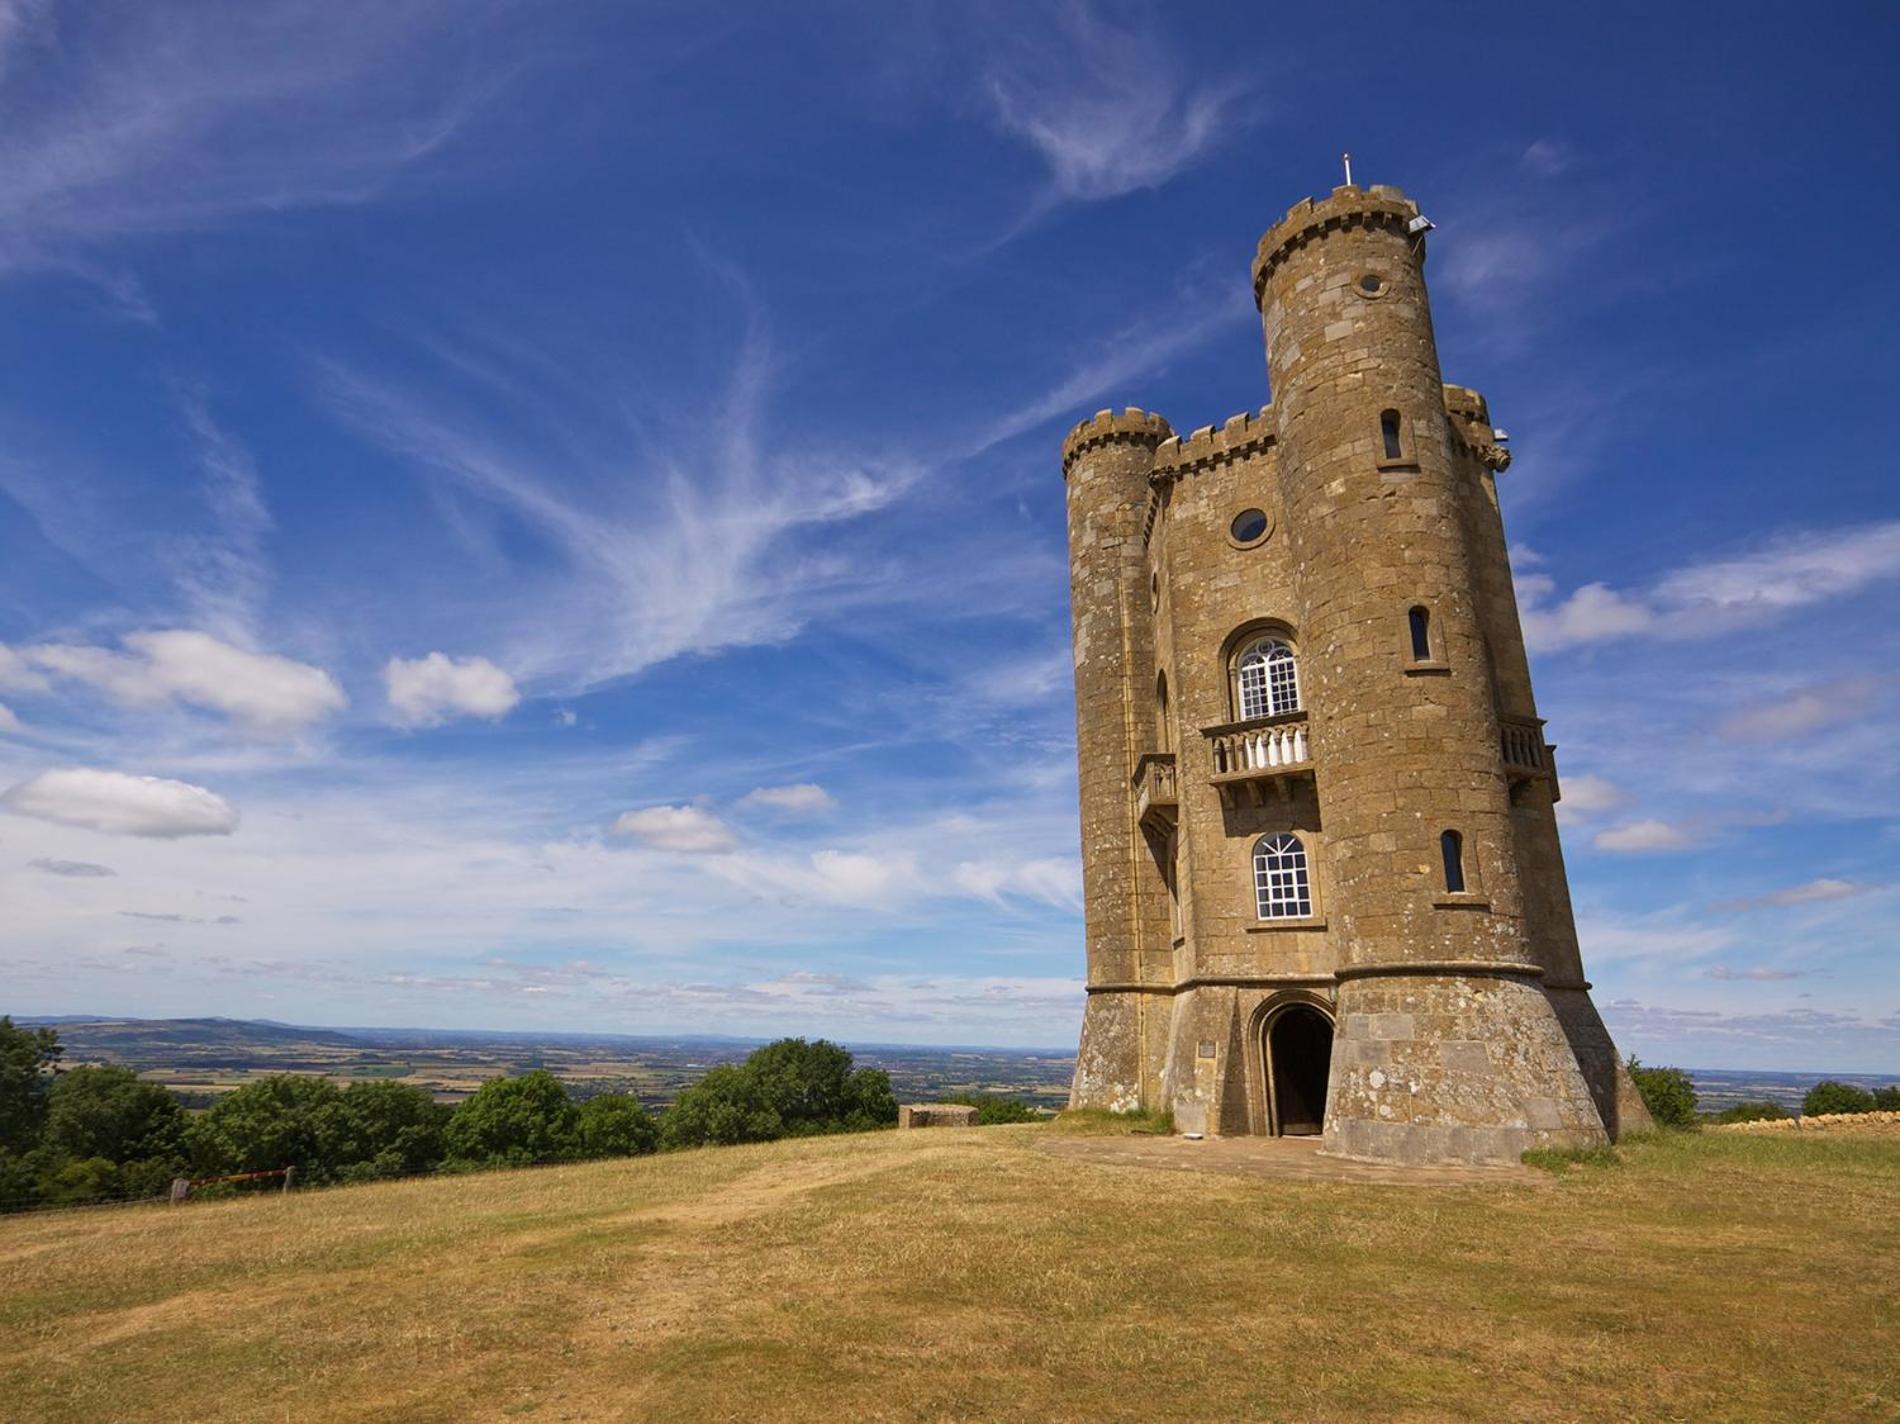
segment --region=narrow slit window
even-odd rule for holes
[[[1401,417],[1396,409],[1387,409],[1381,413],[1380,421],[1384,458],[1388,460],[1398,460],[1403,457],[1401,437]]]
[[[1411,608],[1408,614],[1412,656],[1414,661],[1427,661],[1432,657],[1429,610],[1421,605]]]
[[[1158,730],[1160,749],[1165,752],[1172,751],[1172,730],[1170,721],[1168,688],[1165,672],[1157,675],[1156,698]]]
[[[1441,849],[1443,860],[1445,888],[1448,893],[1457,894],[1466,892],[1466,880],[1463,859],[1462,838],[1459,832],[1447,829],[1441,836]]]

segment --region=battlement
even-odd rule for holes
[[[1199,428],[1186,437],[1169,437],[1156,447],[1155,481],[1170,479],[1255,453],[1273,443],[1275,436],[1271,405],[1261,407],[1258,412],[1242,412],[1229,417],[1220,427],[1208,426]]]
[[[1471,388],[1445,383],[1443,387],[1445,407],[1452,420],[1452,432],[1455,438],[1460,439],[1480,462],[1495,473],[1502,473],[1511,463],[1511,453],[1496,442],[1486,400],[1481,393]]]
[[[1317,202],[1309,198],[1296,205],[1260,239],[1253,270],[1253,285],[1257,306],[1272,271],[1299,248],[1331,231],[1354,227],[1384,227],[1402,235],[1419,212],[1418,206],[1396,187],[1377,185],[1367,190],[1352,184],[1335,188],[1328,197]]]
[[[1443,387],[1446,410],[1454,419],[1490,426],[1490,420],[1487,403],[1483,395],[1474,389],[1445,382]]]
[[[1108,409],[1100,410],[1092,417],[1077,424],[1062,441],[1061,464],[1065,480],[1075,462],[1086,451],[1113,443],[1142,443],[1152,449],[1173,435],[1172,427],[1162,416],[1128,406],[1120,413]]]

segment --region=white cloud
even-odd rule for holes
[[[1716,632],[1769,615],[1810,605],[1856,592],[1872,583],[1900,576],[1900,520],[1870,525],[1795,535],[1741,557],[1693,566],[1665,577],[1656,588],[1657,603],[1699,631]]]
[[[1552,606],[1543,602],[1556,588],[1549,576],[1534,574],[1518,578],[1522,626],[1527,646],[1534,651],[1552,651],[1580,644],[1643,632],[1654,626],[1655,614],[1649,607],[1600,583],[1587,584]]]
[[[1900,577],[1900,520],[1793,535],[1741,556],[1695,564],[1666,575],[1645,593],[1622,593],[1601,582],[1587,584],[1552,604],[1555,581],[1536,572],[1517,579],[1525,637],[1533,651],[1553,651],[1577,645],[1642,634],[1671,638],[1700,638],[1773,621],[1788,612],[1859,592],[1875,583]]]
[[[0,704],[0,733],[19,730],[21,725],[17,715],[4,704]]]
[[[1782,981],[1810,976],[1815,971],[1802,971],[1780,970],[1763,966],[1741,969],[1719,964],[1708,967],[1704,972],[1706,978],[1719,981]]]
[[[110,867],[96,863],[45,858],[29,859],[28,866],[56,876],[71,878],[106,878],[116,876],[117,872]]]
[[[1697,843],[1695,838],[1685,827],[1655,819],[1644,819],[1601,831],[1594,838],[1593,845],[1600,850],[1628,853],[1665,852],[1689,849]]]
[[[1794,691],[1779,700],[1735,712],[1719,723],[1718,733],[1726,739],[1741,741],[1773,741],[1860,719],[1872,705],[1878,687],[1872,678],[1850,678]]]
[[[1522,154],[1520,161],[1527,170],[1539,176],[1550,177],[1558,175],[1573,165],[1576,161],[1575,152],[1565,143],[1552,139],[1540,139],[1531,143]]]
[[[885,857],[853,852],[822,850],[810,856],[814,893],[822,900],[852,904],[884,904],[916,880],[915,860],[908,856]]]
[[[1231,113],[1238,89],[1211,79],[1206,65],[1182,65],[1159,37],[1124,29],[1083,3],[1055,9],[1056,31],[1036,34],[1016,25],[1013,44],[993,56],[984,78],[987,97],[1001,127],[1036,150],[1048,168],[1055,198],[1098,200],[1159,185],[1206,155],[1234,126]]]
[[[813,783],[801,783],[780,786],[756,788],[741,799],[738,805],[761,807],[790,816],[808,816],[822,814],[836,809],[837,802],[823,787]]]
[[[181,703],[220,713],[253,730],[273,734],[294,731],[348,705],[343,692],[326,671],[276,655],[247,651],[197,631],[172,630],[128,633],[121,639],[127,653],[93,646],[42,644],[18,650],[19,656],[39,670],[92,686],[122,704],[139,707]]]
[[[1562,782],[1562,798],[1558,805],[1559,817],[1566,820],[1583,820],[1619,809],[1629,804],[1632,798],[1626,791],[1600,776],[1587,773],[1573,777],[1565,776]]]
[[[21,653],[4,644],[0,644],[0,688],[15,691],[35,692],[44,691],[48,685],[46,678],[32,666]]]
[[[180,781],[85,768],[65,768],[45,771],[0,793],[0,807],[19,815],[106,833],[165,839],[201,835],[229,835],[236,829],[239,819],[236,809],[208,789]]]
[[[1719,910],[1742,911],[1759,908],[1784,907],[1844,900],[1872,892],[1877,886],[1843,879],[1824,877],[1754,897],[1726,901],[1714,906]]]
[[[1595,966],[1612,962],[1637,961],[1647,964],[1703,957],[1732,946],[1735,936],[1728,929],[1684,923],[1673,915],[1656,915],[1637,920],[1610,920],[1587,915],[1578,919],[1578,933],[1585,964]]]
[[[423,658],[411,660],[391,657],[383,670],[389,705],[397,720],[407,726],[434,726],[456,715],[497,719],[516,707],[521,697],[510,674],[484,657],[453,659],[440,652],[433,652]]]
[[[958,864],[952,874],[956,884],[977,898],[999,903],[1007,894],[1035,899],[1063,908],[1079,908],[1081,904],[1081,871],[1079,859],[1052,857],[1016,862],[990,861],[969,861]]]
[[[613,825],[616,833],[633,836],[651,848],[694,854],[721,854],[735,850],[739,840],[731,828],[710,811],[691,805],[650,807],[622,814]]]

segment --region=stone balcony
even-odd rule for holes
[[[1541,719],[1505,716],[1500,718],[1501,753],[1508,780],[1513,786],[1535,779],[1554,779],[1554,750],[1544,742]]]
[[[1305,712],[1295,712],[1202,728],[1209,747],[1212,783],[1218,787],[1225,801],[1249,796],[1257,803],[1267,789],[1285,797],[1293,778],[1313,775]]]
[[[1141,824],[1164,833],[1171,831],[1178,818],[1178,798],[1176,760],[1172,753],[1150,753],[1141,758],[1133,779],[1138,819]]]

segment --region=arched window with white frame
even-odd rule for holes
[[[1301,705],[1295,655],[1289,645],[1276,637],[1257,638],[1245,647],[1235,665],[1237,711],[1240,721],[1298,711]]]
[[[1253,857],[1257,915],[1260,920],[1306,918],[1313,914],[1307,851],[1299,837],[1288,832],[1263,836],[1255,843]]]

